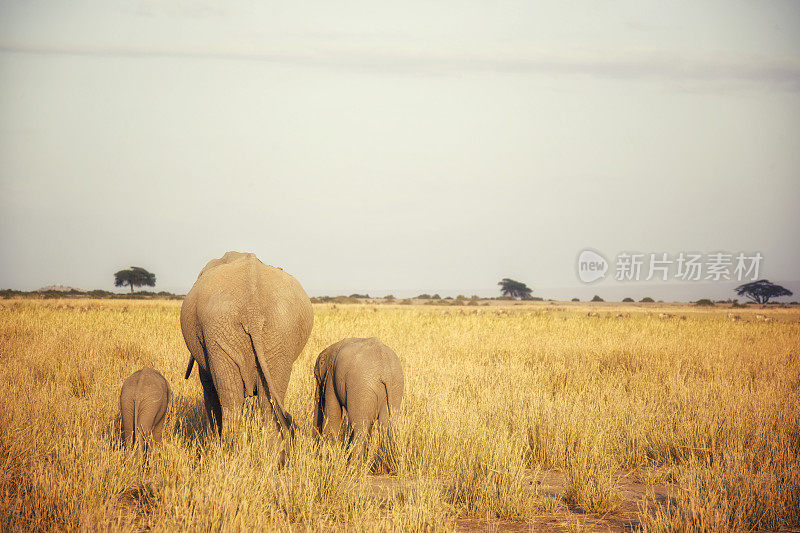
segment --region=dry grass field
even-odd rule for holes
[[[252,530],[583,530],[704,531],[783,530],[800,527],[800,312],[796,309],[735,309],[740,321],[728,316],[729,309],[684,306],[556,304],[478,307],[315,305],[315,325],[309,342],[294,367],[285,405],[301,427],[282,470],[275,462],[273,427],[263,424],[251,403],[232,438],[224,441],[206,435],[201,390],[196,372],[188,382],[183,379],[188,355],[178,325],[180,302],[84,300],[0,300],[0,531],[129,529],[225,531]],[[324,347],[346,336],[378,336],[396,351],[405,367],[406,391],[394,433],[395,447],[380,453],[376,464],[391,473],[371,474],[369,464],[350,463],[341,447],[318,444],[311,433],[314,358]],[[145,461],[121,449],[116,420],[120,385],[130,373],[147,364],[163,372],[174,392],[163,441]]]

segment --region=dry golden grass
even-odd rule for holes
[[[800,527],[800,313],[796,310],[736,310],[743,320],[730,321],[725,310],[673,306],[547,305],[472,307],[317,305],[312,337],[295,365],[285,404],[302,428],[311,428],[314,358],[326,346],[346,336],[378,336],[398,353],[405,367],[406,387],[402,411],[396,421],[394,453],[384,454],[382,465],[395,475],[371,475],[370,465],[349,463],[344,449],[318,444],[308,431],[300,431],[282,470],[275,463],[273,430],[265,428],[251,403],[229,442],[206,436],[201,390],[196,377],[183,381],[187,355],[178,324],[179,301],[7,301],[0,301],[0,531],[97,529],[210,530],[298,529],[409,530],[452,529],[460,525],[525,523],[558,516],[562,529],[584,530],[592,517],[615,516],[621,503],[620,474],[633,471],[656,484],[673,484],[673,496],[667,504],[642,501],[636,522],[646,531],[682,530],[717,531]],[[120,448],[116,422],[119,388],[127,375],[146,364],[160,370],[175,392],[162,443],[145,463]],[[536,486],[540,471],[563,471],[564,491],[557,498]],[[769,314],[773,321],[756,320],[755,314]]]

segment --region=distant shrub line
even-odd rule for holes
[[[103,290],[81,291],[73,289],[68,291],[57,291],[53,290],[43,291],[22,291],[10,289],[2,289],[0,292],[0,298],[6,299],[11,298],[52,299],[142,299],[159,299],[182,300],[185,295],[176,294],[165,291],[154,292],[148,291],[139,291],[132,294],[128,293],[116,293]]]
[[[388,303],[398,303],[404,305],[410,305],[419,300],[424,300],[424,305],[452,306],[465,305],[488,305],[488,301],[494,300],[501,301],[515,301],[511,296],[485,297],[459,295],[455,298],[448,296],[422,294],[413,298],[408,298],[400,300],[391,295],[384,297],[371,297],[367,294],[352,294],[348,296],[322,296],[309,298],[313,303],[356,304],[369,300],[373,303],[381,303],[375,300],[382,300]],[[45,291],[23,291],[11,289],[0,289],[0,299],[20,298],[37,299],[154,299],[183,300],[185,295],[177,294],[166,291],[139,291],[132,293],[116,293],[104,290],[81,291],[73,289],[68,291],[49,290]],[[715,302],[708,299],[701,299],[693,303],[699,306],[714,306],[715,303],[728,304],[735,308],[746,308],[748,303],[739,303],[736,299],[722,300]],[[795,301],[789,303],[771,302],[767,305],[779,306],[792,305],[800,305]],[[639,302],[648,303],[654,303],[653,298],[645,297]],[[529,297],[525,301],[543,301],[542,297]],[[596,295],[590,302],[603,302],[603,299]],[[623,302],[628,303],[633,302],[633,298],[624,298]],[[579,298],[571,298],[572,302],[579,302]]]

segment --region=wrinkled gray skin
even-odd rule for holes
[[[374,338],[347,338],[328,347],[319,355],[314,370],[317,387],[315,398],[315,425],[320,434],[332,441],[344,435],[353,445],[354,453],[359,457],[363,457],[367,440],[375,422],[387,427],[390,417],[400,409],[404,386],[404,377],[400,362],[394,351]],[[351,426],[345,434],[342,430],[343,411],[347,412]]]
[[[282,407],[293,364],[306,343],[313,325],[313,311],[309,298],[299,283],[281,269],[265,265],[252,253],[227,252],[222,258],[210,261],[204,268],[182,304],[181,313],[181,326],[184,338],[191,355],[186,373],[187,380],[196,360],[203,391],[206,411],[213,428],[221,434],[242,411],[245,397],[258,396],[263,417],[273,417],[282,435],[293,433],[292,419]]]
[[[165,416],[171,396],[171,390],[165,378],[157,371],[151,368],[142,368],[127,378],[123,384],[120,396],[120,408],[125,446],[131,448],[137,442],[146,443],[151,435],[154,442],[161,441]]]

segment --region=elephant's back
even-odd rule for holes
[[[198,329],[202,331],[241,323],[249,332],[268,331],[284,336],[298,354],[305,344],[313,326],[313,311],[310,300],[299,282],[292,276],[281,269],[264,264],[253,254],[244,254],[236,252],[228,252],[221,258],[210,261],[203,270],[187,296],[182,307],[181,322],[186,337],[186,330]]]
[[[339,364],[347,371],[354,369],[359,369],[358,375],[370,376],[374,379],[382,379],[387,372],[393,373],[399,370],[402,374],[398,357],[395,352],[376,337],[369,338],[350,338],[342,340],[337,356],[340,360]]]
[[[167,400],[170,395],[170,388],[166,378],[159,372],[149,367],[145,367],[130,375],[123,384],[121,393],[121,397],[132,401],[139,398],[156,399],[162,399]]]
[[[141,372],[140,377],[140,382],[145,386],[153,389],[154,390],[158,389],[167,394],[169,393],[170,389],[169,384],[165,377],[158,371],[149,367],[144,367],[138,372]]]
[[[302,350],[310,335],[313,325],[313,310],[309,297],[299,282],[292,276],[279,268],[261,264],[261,268],[254,269],[257,280],[253,291],[249,297],[258,310],[256,313],[246,313],[248,319],[256,322],[249,324],[253,331],[261,330],[266,335],[277,335],[283,337],[288,349],[296,358]]]
[[[246,310],[251,309],[261,311],[287,307],[302,307],[306,311],[312,311],[309,298],[297,280],[281,269],[264,264],[253,255],[241,255],[237,260],[218,264],[210,268],[206,267],[188,294],[187,299],[193,297],[198,314],[213,307],[215,303],[223,303],[238,310]]]
[[[380,339],[374,337],[369,339],[364,339],[363,349],[365,353],[370,354],[371,359],[375,361],[375,365],[379,368],[378,373],[380,374],[381,380],[389,386],[399,390],[401,395],[404,385],[404,377],[401,363],[399,358],[392,348],[383,343]]]

